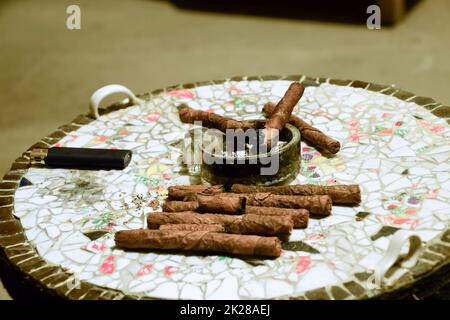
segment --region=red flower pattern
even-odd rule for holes
[[[309,256],[300,256],[295,267],[295,273],[297,273],[299,275],[311,268],[311,260]]]
[[[146,118],[145,119],[150,122],[155,122],[159,119],[160,115],[160,113],[158,112],[150,112]]]
[[[114,271],[115,270],[114,257],[115,256],[111,255],[110,256],[106,258],[102,264],[100,269],[100,273],[107,274],[112,274]]]
[[[192,99],[196,96],[195,95],[192,91],[186,90],[175,90],[167,92],[167,95],[179,98],[185,98]]]
[[[146,264],[139,270],[137,274],[140,276],[142,276],[150,273],[153,269],[153,264],[149,263],[147,264]]]
[[[167,266],[163,269],[165,270],[163,271],[165,276],[169,277],[173,274],[174,270],[174,267],[172,266]]]

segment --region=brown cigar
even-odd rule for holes
[[[245,195],[232,193],[217,193],[219,194],[209,195],[197,194],[196,198],[198,202],[198,212],[206,212],[228,214],[243,214],[244,212],[246,199]]]
[[[219,224],[223,226],[223,232],[237,234],[248,234],[268,236],[279,236],[282,240],[287,240],[293,228],[293,222],[290,216],[273,216],[249,215],[235,216],[216,214],[201,214],[189,212],[181,213],[150,213],[147,219],[147,224],[149,229],[156,229],[165,224],[180,224],[215,225]]]
[[[255,127],[255,122],[249,121],[240,121],[227,117],[216,114],[215,113],[198,110],[193,109],[182,103],[178,108],[180,120],[184,123],[193,123],[196,121],[201,121],[201,126],[208,128],[217,129],[223,132],[226,132],[226,129],[240,129],[244,130]]]
[[[190,194],[185,197],[186,201],[166,201],[163,205],[163,211],[166,212],[194,211],[215,213],[230,214],[242,214],[245,207],[245,197],[246,196],[234,193],[218,193],[213,195],[195,194]]]
[[[315,215],[326,216],[330,215],[332,207],[332,202],[330,197],[326,195],[312,196],[299,196],[277,195],[269,193],[255,193],[253,194],[246,194],[247,201],[247,205],[252,206],[278,207],[285,208],[303,208],[308,210],[311,214]]]
[[[335,185],[329,186],[311,185],[307,184],[303,185],[269,186],[268,187],[262,186],[235,184],[231,186],[231,191],[237,193],[245,193],[268,192],[273,194],[288,195],[327,195],[331,197],[333,204],[339,204],[356,205],[361,202],[361,194],[359,185]]]
[[[245,214],[257,215],[266,216],[288,216],[292,219],[294,228],[306,228],[308,225],[309,215],[309,211],[305,209],[294,209],[284,208],[268,207],[246,206],[245,210]]]
[[[295,115],[291,115],[289,119],[289,123],[293,125],[299,129],[303,139],[308,142],[322,150],[324,150],[332,154],[336,154],[340,149],[340,142],[328,136],[318,129],[310,125]],[[276,106],[274,103],[269,102],[264,105],[263,111],[270,117],[275,110]]]
[[[283,97],[274,108],[274,109],[266,123],[264,131],[265,137],[265,142],[270,150],[272,142],[278,135],[280,131],[284,128],[285,124],[289,121],[291,114],[294,108],[302,96],[304,91],[304,87],[298,82],[293,82],[289,87]]]
[[[174,186],[170,186],[168,189],[168,195],[169,199],[174,200],[184,200],[188,196],[192,194],[202,193],[203,194],[211,194],[225,192],[225,189],[223,185],[215,185],[211,186],[203,185],[178,185]]]
[[[164,224],[159,226],[159,230],[185,231],[203,231],[216,232],[223,233],[225,232],[225,228],[223,224]]]
[[[139,229],[135,230],[130,230],[118,231],[115,235],[115,242],[118,247],[130,249],[178,250],[196,251],[225,253],[247,256],[279,257],[281,253],[281,244],[279,239],[275,237],[264,237],[249,235],[240,235],[221,233],[216,233],[205,231],[184,231],[158,230]]]
[[[205,224],[219,224],[232,223],[240,219],[240,216],[233,215],[213,214],[200,214],[195,212],[189,211],[184,212],[162,213],[158,212],[150,213],[147,218],[147,224],[149,229],[158,229],[160,225],[169,224],[198,224],[196,225]]]
[[[163,204],[162,208],[164,212],[174,212],[189,211],[193,211],[198,209],[198,202],[196,201],[167,201]]]
[[[288,240],[293,228],[293,222],[290,216],[266,216],[246,214],[242,216],[242,218],[231,223],[225,223],[224,225],[226,233],[241,234],[248,234],[266,236],[278,236],[282,240],[286,241]]]

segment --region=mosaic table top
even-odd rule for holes
[[[234,78],[229,80],[179,86],[153,92],[139,105],[116,105],[97,119],[81,116],[40,142],[38,146],[53,146],[131,149],[134,155],[130,165],[123,171],[90,171],[40,168],[27,165],[27,153],[15,163],[3,180],[1,198],[0,242],[8,258],[39,285],[72,299],[96,298],[233,299],[282,299],[295,298],[319,299],[370,298],[412,282],[449,261],[450,187],[450,135],[448,107],[389,86],[380,86],[356,81],[343,81],[295,76],[287,78]],[[302,141],[302,160],[295,183],[325,184],[360,184],[363,202],[357,207],[334,206],[331,216],[321,219],[311,219],[308,228],[294,231],[281,257],[274,260],[248,259],[219,255],[190,255],[124,251],[114,246],[114,232],[145,227],[147,215],[159,210],[170,185],[199,183],[197,176],[192,175],[181,163],[181,150],[176,146],[192,126],[179,121],[176,106],[184,102],[193,108],[209,111],[239,119],[254,119],[260,117],[263,104],[269,101],[279,101],[292,80],[300,80],[307,88],[294,113],[341,142],[342,150],[335,157],[325,157],[313,147]],[[418,264],[410,268],[396,266],[381,287],[368,280],[383,256],[393,236],[400,229],[420,236],[423,244],[422,253]],[[25,185],[19,187],[19,181],[26,181]]]

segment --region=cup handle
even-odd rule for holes
[[[411,268],[417,263],[418,257],[422,243],[421,238],[417,235],[405,230],[399,230],[394,235],[384,256],[375,267],[373,279],[378,288],[383,286],[383,280],[386,274],[392,266],[399,262],[402,267]],[[402,247],[409,242],[409,252],[405,255],[400,255]]]
[[[98,109],[101,102],[104,98],[113,94],[118,93],[125,94],[130,100],[134,104],[140,104],[144,102],[142,99],[137,98],[135,94],[131,90],[124,86],[119,84],[111,84],[100,88],[93,93],[90,99],[89,110],[89,114],[96,119],[100,118],[99,117]]]

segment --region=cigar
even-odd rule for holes
[[[200,193],[205,194],[213,194],[218,193],[225,192],[225,189],[223,185],[215,185],[211,186],[203,185],[178,185],[174,186],[170,186],[168,189],[168,195],[169,199],[174,200],[184,200],[187,196]]]
[[[164,224],[159,226],[159,230],[183,231],[203,231],[216,232],[223,233],[225,232],[225,228],[223,224]]]
[[[224,223],[225,232],[236,234],[248,234],[264,236],[276,236],[280,238],[280,240],[286,241],[288,240],[293,228],[293,222],[290,216],[267,216],[248,214],[244,214],[242,218],[231,223]]]
[[[184,199],[188,201],[166,201],[162,207],[164,212],[170,212],[193,211],[228,214],[244,214],[245,203],[246,197],[243,195],[232,193],[218,193],[213,195],[203,194],[189,194]]]
[[[283,97],[276,105],[265,125],[264,132],[264,141],[270,150],[273,141],[279,134],[289,120],[292,112],[294,108],[300,99],[304,92],[304,87],[298,82],[293,82],[289,87]]]
[[[194,211],[198,209],[198,202],[196,201],[165,201],[165,202],[162,207],[163,212],[175,212],[190,211]]]
[[[240,214],[244,213],[246,199],[245,195],[232,193],[220,193],[212,195],[197,194],[196,197],[198,204],[198,212],[206,212],[228,214]]]
[[[308,142],[322,150],[324,150],[332,154],[336,154],[340,149],[340,142],[328,136],[324,133],[318,129],[310,125],[295,115],[291,115],[288,122],[298,128],[300,132],[303,139]],[[264,105],[263,111],[270,117],[277,107],[274,103],[269,102]]]
[[[361,193],[359,185],[340,185],[324,186],[307,184],[303,185],[268,186],[260,186],[237,184],[233,184],[230,191],[237,193],[245,193],[268,192],[281,195],[300,195],[304,196],[321,195],[328,195],[332,200],[333,204],[358,205],[361,201]]]
[[[184,123],[189,123],[193,124],[195,121],[201,121],[201,126],[208,128],[217,129],[225,133],[227,129],[240,129],[244,130],[255,127],[255,121],[240,121],[227,117],[216,114],[215,113],[198,110],[191,108],[184,104],[183,105],[178,106],[179,118]]]
[[[327,216],[331,214],[332,204],[331,198],[327,195],[305,196],[298,196],[278,195],[270,193],[255,193],[253,194],[246,194],[246,204],[250,206],[278,207],[283,208],[292,208],[297,209],[301,208],[306,209],[313,215]]]
[[[157,212],[150,213],[147,218],[147,225],[149,229],[158,229],[161,225],[170,224],[185,224],[208,225],[219,224],[232,223],[241,219],[240,216],[231,215],[215,214],[200,214],[196,212],[190,211],[183,212],[175,212],[171,213]]]
[[[240,216],[235,216],[216,214],[201,214],[190,212],[183,212],[179,213],[151,213],[147,218],[147,224],[149,229],[157,229],[166,224],[169,225],[181,224],[186,225],[210,225],[214,227],[205,227],[210,232],[210,228],[216,230],[218,224],[224,227],[222,232],[236,234],[248,234],[266,236],[277,236],[286,241],[293,230],[293,222],[290,216],[267,216],[248,214]]]
[[[272,216],[288,216],[292,219],[294,228],[306,228],[308,225],[309,215],[309,211],[305,209],[292,209],[286,208],[266,207],[250,206],[246,206],[245,210],[245,214],[251,215]]]
[[[129,249],[172,250],[201,251],[205,252],[226,253],[237,255],[250,256],[275,257],[279,257],[281,253],[281,244],[279,239],[275,237],[263,237],[251,235],[239,235],[223,233],[217,233],[206,231],[184,231],[158,230],[138,229],[136,230],[128,230],[118,231],[115,235],[115,242],[118,247]]]

